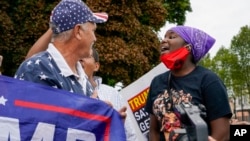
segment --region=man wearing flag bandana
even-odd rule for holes
[[[178,118],[168,116],[173,114],[173,105],[178,103],[183,100],[188,101],[196,105],[201,104],[205,106],[207,115],[205,119],[208,127],[208,134],[214,138],[219,141],[229,141],[229,132],[230,125],[229,121],[232,115],[231,109],[230,109],[226,87],[218,76],[213,72],[201,66],[197,65],[201,58],[205,56],[215,42],[215,39],[200,29],[186,26],[177,26],[167,30],[164,38],[161,43],[161,54],[160,58],[161,60],[169,70],[169,71],[158,75],[153,79],[151,83],[146,105],[146,109],[150,114],[150,132],[149,130],[150,141],[166,141],[171,140],[170,135],[170,129],[182,128],[182,125],[176,123],[180,122]]]

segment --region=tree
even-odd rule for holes
[[[235,56],[237,56],[237,61],[238,66],[236,71],[235,74],[234,78],[237,79],[237,84],[241,86],[241,89],[247,90],[247,91],[249,95],[250,89],[250,81],[249,83],[250,75],[250,53],[249,55],[250,49],[250,27],[246,25],[242,27],[237,35],[233,37],[232,41],[231,42],[231,46],[230,48]],[[240,73],[241,72],[243,73]]]
[[[159,40],[156,33],[165,23],[167,18],[174,23],[183,24],[185,20],[185,11],[191,10],[189,1],[184,0],[178,3],[172,1],[150,0],[136,0],[130,1],[124,0],[120,1],[110,0],[105,1],[101,0],[93,2],[92,0],[86,0],[86,3],[95,11],[105,11],[110,14],[108,22],[102,25],[98,25],[97,32],[97,42],[95,45],[100,55],[100,62],[102,66],[98,75],[102,76],[105,83],[122,81],[126,85],[134,81],[147,72],[159,63]],[[171,8],[169,7],[183,9],[175,11],[169,11],[165,8]]]
[[[198,63],[200,65],[212,70],[213,68],[212,60],[209,53],[203,57]]]
[[[222,80],[226,85],[228,89],[231,89],[237,85],[238,78],[240,77],[236,76],[240,74],[236,72],[238,71],[236,70],[240,67],[239,66],[237,62],[238,61],[237,56],[236,56],[228,49],[222,46],[222,48],[220,48],[216,55],[213,59],[213,61],[215,65],[216,66],[214,71],[219,75]]]
[[[203,58],[199,65],[201,65],[211,70],[217,74],[219,76],[226,86],[228,90],[233,90],[236,95],[242,94],[241,93],[242,87],[240,87],[242,82],[242,77],[244,77],[239,71],[240,67],[238,63],[238,59],[236,55],[230,50],[232,49],[228,49],[223,46],[222,46],[213,58],[210,58],[209,54]]]
[[[191,11],[190,5],[188,0],[182,0],[178,2],[158,0],[84,0],[85,3],[95,12],[103,11],[109,13],[109,19],[107,23],[99,24],[96,33],[97,39],[98,39],[95,45],[100,55],[100,59],[101,67],[98,75],[102,76],[104,82],[109,84],[121,81],[126,85],[134,81],[147,72],[159,63],[159,40],[157,36],[157,31],[165,24],[166,20],[174,23],[183,24],[185,20],[185,15],[186,11]],[[0,31],[2,31],[0,37],[0,52],[4,57],[2,72],[5,75],[13,76],[16,70],[24,58],[28,50],[34,43],[48,28],[48,24],[50,13],[53,8],[60,0],[51,1],[49,0],[1,0],[0,5],[1,9],[0,14]],[[168,11],[169,8],[176,8],[177,10],[172,9]]]
[[[182,25],[186,20],[185,14],[188,10],[188,12],[192,12],[192,10],[190,6],[190,1],[188,0],[165,0],[164,5],[165,8],[167,9],[168,13],[166,18],[169,23],[177,23],[178,25]]]
[[[243,26],[240,30],[240,32],[232,38],[230,48],[228,49],[222,46],[217,53],[211,60],[209,56],[204,58],[204,59],[201,63],[201,65],[203,65],[208,68],[209,68],[219,75],[219,76],[227,86],[227,88],[232,89],[236,95],[237,96],[241,95],[243,91],[244,92],[246,92],[242,94],[249,94],[250,88],[250,81],[249,83],[250,75],[250,57],[249,53],[250,49],[250,28],[247,26]]]
[[[5,75],[13,76],[16,70],[20,64],[23,60],[28,50],[35,42],[48,28],[48,22],[51,10],[59,0],[55,2],[51,2],[50,0],[1,0],[0,5],[1,9],[0,10],[0,54],[3,55],[4,59],[2,66],[2,73]]]

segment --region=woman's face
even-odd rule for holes
[[[161,54],[167,53],[177,50],[175,49],[180,49],[178,48],[182,47],[187,44],[179,35],[174,32],[170,30],[168,30],[165,35],[163,40],[162,41],[160,45],[160,48]]]
[[[87,57],[85,57],[80,60],[80,61],[82,65],[84,70],[88,77],[93,76],[94,72],[98,71],[99,67],[99,62],[96,62],[93,56],[93,51],[91,48],[90,55]]]

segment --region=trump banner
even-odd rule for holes
[[[126,141],[124,126],[124,124],[118,112],[102,101],[86,97],[82,95],[68,92],[50,87],[37,84],[31,82],[18,80],[10,77],[0,75],[0,140],[3,141]]]
[[[122,95],[126,102],[126,104],[128,108],[128,116],[130,116],[132,120],[134,127],[134,129],[136,129],[138,140],[139,141],[146,141],[148,140],[149,126],[150,121],[149,116],[149,114],[144,108],[148,94],[149,90],[149,87],[152,80],[155,76],[168,70],[162,62],[155,67],[147,73],[126,87],[122,89],[119,93]]]

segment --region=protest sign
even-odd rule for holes
[[[145,111],[144,107],[146,103],[146,99],[149,91],[149,87],[152,80],[155,76],[166,71],[167,71],[167,69],[163,63],[161,63],[155,67],[147,73],[126,87],[122,89],[119,93],[124,98],[128,108],[128,116],[130,116],[132,120],[134,127],[136,130],[138,136],[138,140],[141,141],[147,141],[147,138],[149,130],[149,114]]]

